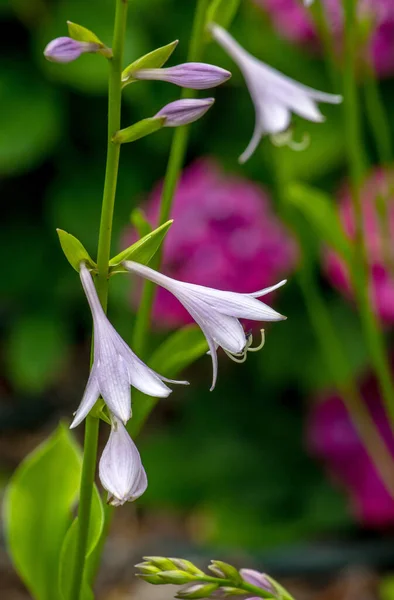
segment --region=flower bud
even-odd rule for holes
[[[138,577],[142,580],[154,585],[161,585],[164,583],[160,576],[154,574],[150,575],[144,574],[137,574]]]
[[[276,596],[276,590],[269,577],[265,574],[252,569],[240,569],[240,574],[245,582],[256,587],[258,587],[271,593]]]
[[[110,503],[115,506],[123,505],[127,501],[134,501],[144,493],[147,487],[147,479],[138,450],[123,424],[120,421],[114,420],[109,439],[104,449],[99,465],[99,477],[104,488],[108,491]]]
[[[133,78],[139,80],[159,80],[175,84],[181,87],[199,90],[212,88],[220,85],[232,77],[230,72],[217,66],[204,63],[190,62],[168,68],[148,69],[143,69],[137,70],[132,73]]]
[[[174,570],[175,566],[174,562],[166,557],[144,556],[144,561],[147,561],[143,564],[148,564],[152,565],[157,568],[161,571],[167,571]]]
[[[78,41],[68,37],[60,37],[51,41],[46,47],[44,51],[44,55],[46,59],[52,62],[62,63],[66,63],[74,61],[83,53],[96,52],[100,49],[100,45],[96,43],[84,42]]]
[[[185,584],[191,582],[195,580],[195,576],[179,570],[173,570],[169,571],[162,571],[160,574],[163,583],[174,584]]]
[[[212,560],[209,568],[214,572],[213,568],[221,572],[223,574],[219,576],[229,580],[233,583],[237,584],[241,582],[241,578],[239,573],[237,569],[231,565],[228,564],[222,561]]]
[[[209,583],[197,583],[181,590],[177,593],[176,597],[181,599],[200,600],[198,599],[208,598],[214,592],[219,588],[219,584]]]
[[[187,572],[191,574],[203,576],[204,572],[197,568],[192,562],[185,559],[173,558],[171,558],[172,563],[179,569]]]
[[[204,99],[188,99],[178,100],[168,104],[159,111],[155,116],[156,118],[164,117],[165,119],[164,127],[176,127],[189,124],[197,120],[205,114],[214,102],[214,98],[208,98]]]
[[[134,566],[140,570],[142,575],[148,575],[160,573],[160,569],[151,564],[147,562],[143,562],[136,565]]]

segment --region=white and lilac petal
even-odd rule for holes
[[[259,298],[278,289],[287,283],[287,280],[283,280],[278,283],[274,285],[255,292],[244,294],[243,295],[251,296],[255,298]]]
[[[261,573],[255,570],[251,569],[240,569],[240,575],[245,581],[251,585],[258,587],[267,591],[274,593],[275,591],[271,583],[264,573]],[[248,600],[252,600],[251,598]]]
[[[100,395],[99,385],[97,379],[96,374],[94,366],[90,373],[83,397],[79,406],[77,410],[74,414],[74,418],[70,426],[70,429],[77,427],[84,419],[93,407],[97,401]]]
[[[120,420],[125,424],[131,418],[131,396],[128,371],[126,362],[120,354],[116,353],[114,346],[112,354],[106,354],[104,358],[101,353],[96,363],[97,367],[97,377],[101,394],[110,411]]]
[[[121,505],[130,500],[134,500],[141,495],[146,489],[147,485],[147,481],[138,450],[122,423],[115,420],[111,430],[109,439],[104,449],[99,465],[99,474],[100,480],[103,486],[108,492],[111,499],[111,503],[117,506]]]

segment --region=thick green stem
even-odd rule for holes
[[[368,258],[364,232],[363,215],[360,193],[365,168],[365,164],[360,126],[360,114],[355,71],[357,46],[356,7],[354,0],[345,0],[345,58],[344,83],[344,125],[348,151],[348,157],[351,180],[353,209],[355,222],[355,259],[351,265],[353,285],[357,299],[365,335],[374,369],[376,373],[388,416],[394,428],[394,388],[383,336],[369,298]]]
[[[109,60],[109,70],[108,140],[106,168],[98,246],[98,274],[96,282],[97,291],[102,305],[106,311],[108,296],[108,275],[113,217],[119,162],[120,146],[113,144],[111,140],[114,133],[120,129],[121,107],[121,79],[126,22],[128,4],[126,0],[116,0],[116,6],[113,43],[113,58]],[[92,498],[96,467],[99,424],[99,419],[89,415],[86,420],[83,463],[81,480],[78,519],[78,532],[74,566],[69,600],[79,600],[81,596],[89,532]]]
[[[189,133],[189,126],[176,128],[173,138],[163,186],[160,208],[159,226],[169,219],[172,204],[185,156]],[[147,334],[149,327],[155,292],[155,285],[145,280],[144,284],[141,301],[133,333],[133,350],[143,359],[145,354]],[[204,32],[206,12],[210,0],[198,0],[193,25],[189,47],[188,62],[196,62],[201,60],[204,46]],[[160,267],[162,256],[160,249],[151,262],[152,268],[156,269]],[[193,98],[196,94],[194,90],[184,89],[180,98]]]

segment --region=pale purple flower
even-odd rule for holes
[[[363,66],[371,60],[378,75],[384,77],[394,74],[394,2],[390,0],[357,0],[357,13],[361,31],[369,33],[363,43],[361,38],[358,50],[358,58]],[[316,48],[318,39],[318,32],[311,14],[299,0],[255,0],[271,17],[274,24],[282,36],[290,40],[304,45],[305,49],[314,52]],[[343,5],[343,0],[318,0],[322,5],[333,40],[333,46],[339,61],[343,58],[343,32],[344,28]]]
[[[392,242],[394,234],[394,171],[381,168],[376,168],[366,179],[361,189],[360,193],[365,233],[370,286],[369,291],[370,301],[376,313],[385,324],[394,324],[394,279],[390,262],[394,264],[394,254]],[[329,248],[324,251],[324,264],[325,270],[332,284],[348,298],[354,297],[348,265],[333,249]],[[350,239],[355,240],[355,222],[351,191],[347,185],[339,192],[339,213],[343,228],[346,234]],[[390,260],[387,255],[385,246],[379,207],[384,202],[388,202],[388,224],[391,236],[387,243],[390,254]]]
[[[269,579],[265,574],[255,570],[251,569],[240,569],[239,573],[245,582],[249,584],[260,588],[275,595],[276,595],[276,591],[273,586]],[[254,596],[253,598],[249,598],[249,600],[258,600]]]
[[[76,427],[85,418],[101,395],[112,414],[125,424],[131,416],[131,409],[130,386],[134,386],[143,393],[155,397],[168,397],[172,390],[163,382],[187,384],[187,382],[174,381],[161,376],[151,369],[135,355],[110,323],[102,308],[90,273],[85,264],[81,263],[80,276],[83,287],[92,312],[94,331],[94,361],[87,385],[80,405],[70,428]]]
[[[71,62],[75,60],[83,53],[97,52],[102,47],[96,43],[78,41],[68,37],[60,37],[51,41],[46,47],[44,51],[44,55],[46,59],[52,62],[65,63]]]
[[[147,477],[137,448],[123,424],[119,421],[113,418],[110,435],[101,457],[99,465],[99,477],[102,485],[108,492],[108,502],[114,506],[119,506],[128,501],[134,501],[144,493],[147,487]]]
[[[165,117],[166,120],[163,126],[166,127],[176,127],[189,124],[199,119],[207,112],[214,102],[214,98],[208,98],[204,99],[183,99],[172,102],[163,107],[154,117]]]
[[[242,163],[246,162],[254,152],[264,135],[277,135],[286,131],[290,126],[292,112],[312,122],[324,122],[324,117],[317,106],[317,102],[323,102],[337,104],[342,100],[341,96],[324,93],[299,83],[267,65],[250,54],[224,29],[218,25],[210,24],[210,30],[214,38],[234,60],[242,72],[249,90],[255,109],[255,129],[250,143],[238,160]]]
[[[158,80],[172,83],[181,87],[199,90],[212,88],[220,85],[232,77],[230,72],[217,66],[204,63],[190,62],[167,68],[149,69],[141,69],[132,73],[133,79],[146,80]]]
[[[170,215],[174,222],[164,242],[162,268],[165,274],[176,279],[211,287],[243,293],[269,286],[271,282],[287,278],[295,268],[299,257],[298,247],[294,238],[275,212],[273,202],[268,190],[243,176],[226,171],[212,158],[205,157],[196,160],[184,170],[177,187]],[[189,314],[173,295],[163,288],[158,288],[155,297],[153,321],[156,328],[179,328],[193,321]],[[155,227],[158,222],[162,192],[162,182],[157,183],[143,207],[144,212],[150,224]],[[122,247],[127,247],[137,240],[137,234],[128,228],[122,240]],[[133,286],[133,305],[138,306],[138,289]],[[244,325],[246,329],[257,325],[250,322]]]
[[[279,321],[286,318],[268,306],[256,299],[277,289],[287,282],[283,281],[273,286],[253,293],[243,294],[227,291],[223,291],[194,284],[177,281],[141,264],[126,260],[123,264],[126,269],[143,277],[168,290],[179,300],[200,327],[207,340],[213,364],[213,380],[211,390],[215,387],[217,376],[217,347],[222,347],[225,352],[236,360],[243,362],[248,350],[254,350],[258,348],[250,348],[251,342],[251,336],[247,336],[239,320],[240,318],[258,321]],[[264,342],[264,336],[262,331],[262,341],[261,348]]]

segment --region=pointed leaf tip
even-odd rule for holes
[[[133,77],[133,72],[142,69],[153,69],[161,68],[168,60],[178,44],[179,40],[174,40],[174,41],[162,47],[158,48],[147,54],[139,58],[123,70],[122,77],[122,81],[124,86],[136,81]]]
[[[75,270],[79,272],[81,262],[85,262],[89,268],[96,269],[97,267],[96,263],[92,259],[83,245],[77,238],[63,230],[59,229],[56,229],[62,249],[68,261]]]

